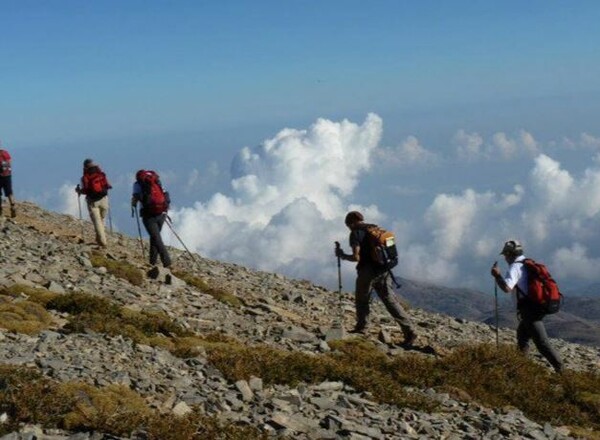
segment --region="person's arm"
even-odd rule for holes
[[[350,245],[353,253],[348,254],[344,253],[342,249],[338,247],[336,250],[336,256],[345,261],[358,262],[360,261],[360,238],[357,234],[354,230],[350,235]]]
[[[491,274],[494,278],[498,287],[502,290],[507,293],[511,293],[516,285],[520,277],[521,273],[517,265],[511,265],[508,272],[506,277],[503,277],[496,262],[491,269]]]
[[[78,184],[75,190],[78,194],[79,195],[84,194],[82,195],[86,195],[87,193],[87,191],[85,181],[83,176],[80,181],[81,182],[79,186]]]
[[[135,182],[133,185],[131,202],[131,206],[134,208],[136,207],[138,202],[141,201],[141,188],[138,182]]]
[[[340,249],[339,257],[343,260],[348,261],[355,262],[359,262],[360,260],[360,246],[356,246],[352,247],[352,252],[351,254],[347,254],[345,253]]]

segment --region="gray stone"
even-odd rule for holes
[[[242,396],[242,400],[246,402],[252,401],[254,397],[254,394],[252,390],[247,381],[243,380],[240,380],[235,383],[236,387],[241,394]]]
[[[319,384],[318,384],[313,387],[314,390],[319,391],[337,391],[341,390],[345,387],[344,386],[343,382],[323,382]]]
[[[321,410],[325,410],[333,408],[336,406],[336,402],[333,400],[328,398],[322,397],[312,397],[314,398],[310,398],[310,403],[311,403]]]
[[[295,432],[305,433],[318,428],[318,423],[312,420],[310,420],[298,414],[290,415],[278,412],[272,415],[269,421],[273,425],[288,429]]]
[[[53,281],[50,281],[43,286],[50,291],[54,293],[63,294],[66,292],[64,288],[59,284]]]
[[[385,344],[390,345],[393,343],[390,333],[386,330],[385,329],[381,329],[379,332],[378,336],[378,340]]]
[[[316,336],[313,334],[300,327],[294,326],[289,326],[284,329],[281,336],[284,338],[289,339],[296,342],[312,342],[316,340]]]
[[[325,333],[325,341],[330,342],[334,340],[341,340],[345,338],[346,337],[346,333],[344,328],[342,327],[330,327]]]
[[[188,405],[186,402],[182,401],[173,406],[172,413],[177,416],[180,417],[184,416],[189,413],[193,411],[192,410]]]
[[[263,389],[263,379],[252,376],[251,378],[250,376],[249,384],[250,388],[254,391],[262,391]]]

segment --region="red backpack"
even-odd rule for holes
[[[110,187],[106,177],[105,173],[100,170],[97,166],[93,171],[84,174],[82,179],[83,187],[85,194],[89,195],[93,197],[102,197],[106,196]]]
[[[0,176],[6,177],[11,175],[11,157],[7,150],[0,150]]]
[[[537,306],[542,311],[547,314],[553,314],[559,311],[562,299],[562,295],[557,284],[550,274],[548,270],[544,264],[535,262],[534,260],[527,258],[522,261],[523,267],[527,270],[528,278],[528,291],[526,296],[526,301]]]
[[[141,201],[145,213],[153,215],[158,215],[167,211],[170,203],[168,193],[163,190],[158,174],[154,171],[148,170],[139,170],[136,174],[136,180],[140,185],[142,194]]]

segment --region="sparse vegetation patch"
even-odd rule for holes
[[[13,302],[11,298],[0,294],[0,327],[12,332],[22,333],[31,335],[39,333],[40,331],[48,328],[52,322],[52,318],[48,312],[40,305],[29,301],[23,301]]]
[[[142,271],[126,261],[122,260],[118,261],[110,259],[99,253],[95,252],[90,255],[91,264],[95,267],[105,267],[109,273],[117,277],[125,280],[136,286],[140,286],[144,284],[144,275]]]
[[[22,367],[0,365],[0,412],[8,414],[8,421],[0,426],[0,436],[17,430],[21,424],[28,423],[39,424],[47,428],[53,427],[76,431],[95,431],[120,436],[126,436],[137,430],[145,430],[148,440],[159,440],[223,438],[235,440],[267,438],[264,434],[255,428],[221,424],[217,419],[194,412],[174,422],[173,415],[160,413],[148,407],[143,398],[131,390],[121,385],[112,385],[102,388],[97,388],[87,384],[74,382],[60,383],[43,376],[36,370]]]
[[[220,287],[214,286],[203,279],[183,271],[174,271],[174,275],[178,278],[184,281],[189,285],[194,287],[206,294],[210,295],[222,303],[227,304],[233,307],[242,307],[244,304],[240,298],[232,293]]]

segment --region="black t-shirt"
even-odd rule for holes
[[[351,231],[349,238],[349,243],[351,248],[358,246],[360,247],[359,254],[360,260],[357,265],[357,269],[373,263],[371,257],[368,240],[365,240],[367,234],[364,228],[358,228]]]

